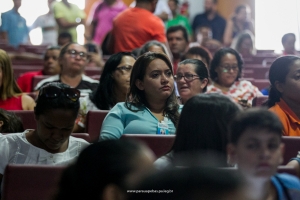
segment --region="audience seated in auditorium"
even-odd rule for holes
[[[24,93],[23,95],[21,90],[18,86],[16,82],[13,74],[13,70],[11,61],[7,53],[4,51],[0,49],[0,73],[1,71],[0,82],[1,95],[0,102],[0,108],[7,110],[32,110],[34,109],[35,103],[33,99],[29,96],[25,94]]]
[[[17,47],[21,44],[25,44],[29,42],[30,42],[29,34],[29,30],[26,24],[26,19],[21,16],[19,12],[19,8],[21,7],[22,1],[23,0],[12,0],[13,2],[13,8],[10,10],[1,14],[0,38],[2,40],[8,44],[12,46]]]
[[[223,41],[223,37],[226,25],[226,22],[224,18],[218,14],[217,9],[217,0],[205,0],[205,5],[204,3],[205,11],[203,14],[199,14],[195,16],[192,26],[194,33],[196,32],[197,28],[204,26],[210,27],[212,31],[212,38],[221,42]]]
[[[226,146],[228,142],[229,124],[235,115],[241,110],[240,107],[229,98],[220,94],[201,94],[193,97],[187,101],[183,108],[178,124],[175,141],[169,153],[158,159],[155,163],[156,168],[161,169],[174,165],[173,160],[178,156],[186,156],[199,153],[208,154],[214,153],[220,156],[219,164],[223,167],[227,166],[226,153]]]
[[[42,86],[50,82],[61,82],[66,84],[81,91],[81,95],[84,96],[90,93],[97,88],[99,81],[93,79],[85,75],[84,76],[84,71],[87,60],[87,51],[84,46],[80,45],[77,43],[69,43],[62,48],[59,55],[59,62],[61,69],[60,75],[55,75],[41,81],[36,86],[35,90],[39,90]]]
[[[300,55],[295,49],[296,35],[293,33],[288,33],[284,35],[283,34],[282,41],[281,40],[283,47],[284,48],[283,55],[295,55],[299,56]]]
[[[32,92],[33,86],[33,78],[34,76],[43,75],[54,75],[59,74],[61,69],[60,68],[58,61],[60,51],[60,47],[56,46],[52,46],[47,49],[45,54],[44,57],[44,65],[42,70],[38,71],[29,72],[25,73],[18,78],[17,81],[18,84],[20,88],[23,92]]]
[[[185,55],[182,57],[182,61],[186,59],[197,59],[202,61],[206,66],[209,69],[212,57],[209,51],[204,47],[198,46],[200,47],[197,46],[189,48]]]
[[[244,31],[247,30],[253,34],[254,36],[254,26],[251,19],[250,18],[250,13],[251,13],[250,9],[248,5],[240,5],[236,7],[234,15],[227,21],[226,27],[224,35],[223,42],[225,46],[230,46],[234,38]]]
[[[86,48],[87,52],[87,62],[86,67],[99,67],[100,69],[100,73],[102,73],[103,68],[105,64],[105,63],[102,56],[102,52],[99,47],[92,43],[87,43],[83,46]]]
[[[31,31],[32,30],[40,27],[42,30],[42,35],[43,37],[42,41],[42,45],[57,45],[57,39],[58,35],[57,30],[57,23],[56,23],[52,9],[52,3],[56,1],[54,0],[48,0],[47,3],[49,11],[45,14],[38,17],[30,27]]]
[[[7,164],[34,164],[57,165],[65,165],[71,163],[88,144],[85,140],[70,136],[79,110],[79,100],[80,94],[79,90],[70,87],[62,83],[50,83],[42,88],[41,88],[34,111],[37,124],[37,130],[26,130],[25,132],[12,134],[0,135],[0,182]]]
[[[170,28],[172,26],[176,26],[181,25],[187,30],[188,34],[190,37],[191,39],[192,33],[192,29],[189,20],[186,16],[180,14],[179,11],[179,0],[168,0],[168,3],[169,7],[172,12],[172,18],[168,19],[165,23],[166,29]]]
[[[129,52],[136,48],[138,48],[148,41],[152,40],[156,40],[163,43],[166,43],[165,28],[163,23],[161,19],[153,14],[156,7],[157,1],[155,0],[137,0],[135,8],[130,8],[126,10],[116,17],[113,23],[113,27],[109,44],[108,46],[112,48],[110,53],[124,52],[128,51]]]
[[[135,62],[135,59],[131,53],[127,52],[121,52],[110,56],[110,58],[106,61],[103,72],[100,78],[98,88],[89,95],[80,99],[80,115],[76,121],[75,127],[73,132],[83,132],[85,125],[85,121],[87,113],[91,110],[109,110],[114,107],[117,103],[121,102],[125,102],[126,98],[129,88],[130,77],[133,66]]]
[[[273,62],[270,68],[269,75],[270,85],[271,83],[267,105],[271,111],[275,112],[279,116],[280,120],[283,125],[283,130],[282,134],[285,136],[300,136],[300,98],[299,94],[300,90],[299,83],[298,85],[300,74],[300,58],[296,56],[284,56],[279,58]]]
[[[0,109],[0,133],[14,133],[23,132],[24,130],[22,121],[14,112],[10,112],[3,109]]]
[[[177,89],[180,96],[181,103],[184,104],[186,103],[188,99],[189,99],[197,94],[203,93],[206,92],[207,87],[209,80],[208,70],[205,64],[201,61],[197,59],[187,59],[179,63],[179,67],[178,67],[176,75],[174,77],[175,80],[177,85]]]
[[[65,46],[65,45],[73,42],[72,37],[72,35],[70,33],[66,32],[63,32],[59,33],[57,40],[58,45],[62,47]]]
[[[288,174],[276,174],[277,168],[283,161],[284,144],[282,143],[281,138],[283,126],[277,116],[271,112],[266,110],[250,109],[239,114],[233,121],[230,130],[230,143],[227,148],[230,162],[233,164],[237,164],[238,169],[245,177],[249,190],[249,199],[288,199],[295,200],[300,198],[300,182],[298,178]]]
[[[121,0],[99,0],[94,3],[90,12],[89,17],[87,21],[85,32],[85,37],[88,41],[92,41],[99,46],[101,46],[106,36],[111,30],[113,26],[113,20],[116,16],[127,8],[126,4]]]
[[[245,58],[254,56],[255,54],[256,56],[256,51],[253,34],[249,31],[243,31],[233,39],[233,41],[231,47],[239,53],[241,54],[241,56]]]
[[[176,73],[178,65],[178,64],[180,61],[182,56],[184,55],[188,48],[189,43],[188,36],[186,29],[183,26],[179,25],[177,26],[173,26],[168,29],[166,34],[167,36],[168,43],[172,54],[173,56],[173,63],[174,73]]]
[[[139,181],[150,172],[153,170],[153,166],[154,154],[145,146],[132,140],[109,140],[93,144],[88,147],[80,154],[76,163],[67,168],[62,175],[58,191],[54,199],[59,200],[71,199],[76,200],[89,199],[110,200],[124,200],[129,193],[125,192],[129,189],[134,189]]]
[[[252,100],[257,96],[263,95],[258,89],[258,88],[252,85],[250,81],[244,80],[238,80],[241,78],[243,66],[243,62],[239,54],[234,50],[230,48],[223,48],[216,52],[211,63],[210,72],[211,82],[207,89],[207,93],[222,93],[233,98],[233,100],[239,103],[246,108],[252,105]]]
[[[70,33],[72,37],[72,42],[77,42],[77,33],[76,29],[78,25],[83,24],[85,24],[85,19],[86,15],[84,11],[82,10],[76,5],[68,2],[68,0],[63,0],[59,2],[57,1],[53,3],[53,11],[55,19],[58,25],[58,31],[59,33],[66,32]]]
[[[136,191],[145,191],[143,192],[132,192],[129,200],[170,200],[183,200],[181,199],[195,200],[246,200],[247,198],[245,190],[245,184],[243,178],[239,175],[237,173],[211,167],[189,167],[187,168],[176,168],[157,172],[148,176],[142,181],[136,189]]]
[[[119,103],[114,106],[107,115],[102,125],[102,128],[100,134],[100,140],[114,139],[118,139],[124,134],[175,134],[176,127],[180,112],[182,107],[177,102],[177,98],[175,94],[172,66],[169,59],[165,54],[152,52],[148,52],[140,56],[135,63],[133,67],[130,79],[130,89],[126,99],[125,103]]]

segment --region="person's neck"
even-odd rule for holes
[[[213,20],[215,18],[216,14],[217,13],[212,11],[208,13],[207,12],[207,17],[209,20]]]
[[[172,52],[173,58],[174,59],[172,60],[177,61],[181,59],[181,55],[182,54],[178,53],[173,54]]]
[[[226,86],[217,82],[216,80],[214,83],[214,84],[216,87],[222,90],[222,92],[228,92],[230,87],[232,86],[230,85],[231,86]]]
[[[285,102],[296,115],[298,118],[299,120],[300,118],[300,104],[289,99],[284,97],[282,97],[282,98]]]
[[[116,0],[112,1],[106,2],[108,1],[104,2],[109,6],[112,6],[113,5],[118,1]]]
[[[74,88],[76,88],[80,83],[82,79],[82,75],[80,74],[73,75],[68,73],[64,74],[61,74],[60,77],[61,82],[62,82]]]
[[[151,12],[153,12],[151,9],[151,5],[148,3],[137,3],[135,7],[137,8],[141,8],[147,10]]]
[[[19,8],[15,7],[12,8],[16,11],[15,12],[19,13]]]
[[[163,113],[165,107],[166,101],[167,100],[151,100],[153,101],[148,101],[148,106],[149,110],[153,113],[159,114]]]
[[[248,190],[246,191],[250,192],[246,195],[248,196],[250,200],[272,200],[277,199],[277,194],[276,189],[272,183],[270,179],[264,179],[250,178],[252,179],[247,179]],[[256,192],[253,192],[254,191]]]
[[[114,91],[113,92],[115,99],[116,103],[123,102],[125,102],[127,93],[121,90],[116,87],[114,87]]]
[[[172,15],[174,19],[178,14],[177,11],[172,11]]]
[[[70,7],[70,3],[66,0],[62,0],[63,3],[68,7]]]

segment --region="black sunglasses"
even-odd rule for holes
[[[62,93],[69,99],[74,102],[78,101],[78,100],[80,97],[80,91],[74,88],[60,88],[59,86],[52,84],[49,85],[44,87],[40,90],[39,95],[40,96],[44,95],[47,98],[52,98],[50,99],[58,98],[61,94]]]

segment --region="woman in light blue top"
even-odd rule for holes
[[[100,140],[113,139],[118,139],[124,134],[174,134],[176,125],[179,118],[179,112],[181,108],[177,101],[174,88],[174,82],[172,65],[168,57],[164,54],[160,53],[148,52],[138,58],[133,67],[130,79],[130,90],[127,96],[126,102],[116,104],[110,111],[104,120],[100,134]]]

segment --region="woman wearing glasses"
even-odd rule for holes
[[[98,85],[97,89],[92,92],[89,96],[84,97],[80,99],[80,116],[77,118],[75,127],[73,132],[84,132],[86,114],[91,110],[110,110],[117,103],[121,102],[125,102],[126,98],[129,88],[129,84],[132,68],[135,62],[135,58],[133,56],[130,52],[121,52],[111,56],[106,62]]]
[[[199,94],[205,92],[207,87],[209,75],[208,76],[208,71],[206,66],[202,61],[195,59],[186,59],[178,64],[179,67],[178,67],[176,75],[174,77],[176,81],[177,85],[177,87],[181,100],[181,101],[184,105],[188,99],[197,94]]]
[[[179,118],[179,110],[182,108],[178,105],[174,87],[174,80],[171,62],[165,54],[152,52],[148,52],[140,56],[135,63],[133,67],[130,79],[130,89],[125,103],[117,103],[110,111],[103,122],[100,134],[100,140],[114,139],[118,139],[124,134],[160,134],[164,132],[166,134],[174,134],[176,125]]]
[[[257,96],[263,95],[258,89],[258,88],[252,85],[251,82],[244,80],[239,80],[242,74],[243,62],[239,54],[234,50],[230,48],[223,48],[216,52],[210,66],[210,75],[212,82],[207,88],[207,93],[222,93],[233,98],[236,102],[240,103],[243,107],[248,107],[252,104],[252,100]]]
[[[52,76],[39,82],[34,90],[39,90],[42,86],[50,82],[61,82],[66,84],[81,91],[81,96],[85,96],[90,93],[98,87],[98,81],[91,78],[85,75],[84,74],[84,70],[87,63],[87,51],[85,47],[79,44],[75,43],[69,43],[62,48],[59,57],[59,63],[61,67],[61,71],[59,75]]]
[[[41,88],[34,111],[37,126],[37,130],[27,130],[23,133],[19,133],[0,135],[0,183],[7,164],[33,164],[56,165],[65,165],[72,162],[89,143],[84,140],[70,136],[72,132],[75,120],[77,116],[79,108],[79,100],[80,94],[79,90],[72,88],[62,83],[55,83],[50,83]]]
[[[25,94],[24,93],[23,95],[21,90],[17,84],[14,78],[13,70],[10,58],[7,53],[3,50],[0,49],[0,88],[1,92],[0,97],[0,108],[7,110],[33,110],[35,105],[35,103],[33,99],[29,96]]]

